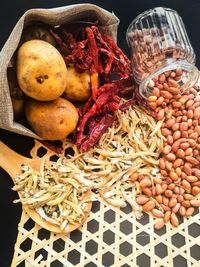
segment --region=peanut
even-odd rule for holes
[[[177,227],[179,224],[178,218],[177,218],[176,214],[172,212],[171,217],[171,224],[175,227]]]
[[[155,206],[155,202],[151,200],[150,200],[143,205],[143,210],[146,212],[148,212],[152,210],[152,208],[153,210]]]
[[[154,228],[157,230],[158,230],[164,227],[165,225],[165,224],[164,220],[161,220],[159,221],[154,224]]]
[[[149,198],[148,197],[144,195],[139,195],[141,196],[138,196],[136,200],[137,204],[142,205],[144,205],[148,200],[149,202]]]

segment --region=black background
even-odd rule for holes
[[[128,52],[125,36],[126,29],[130,23],[138,14],[147,9],[158,6],[165,6],[177,10],[182,17],[186,27],[190,39],[197,56],[197,66],[200,67],[200,0],[174,0],[169,1],[165,0],[114,0],[103,1],[97,0],[89,2],[99,5],[109,11],[113,11],[120,20],[118,35],[118,44],[127,54]],[[13,204],[12,201],[17,198],[17,194],[11,191],[12,182],[8,175],[0,168],[0,249],[0,267],[5,267],[10,266],[13,254],[15,241],[17,236],[17,225],[20,219],[21,209],[20,205]],[[15,24],[25,11],[31,8],[49,8],[62,6],[72,4],[83,3],[87,3],[90,1],[47,0],[49,1],[41,0],[1,0],[0,31],[0,47],[2,48]],[[34,142],[29,138],[21,136],[1,130],[0,131],[0,140],[2,140],[16,151],[28,156],[28,152]]]

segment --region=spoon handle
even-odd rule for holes
[[[1,141],[0,142],[0,167],[2,167],[11,177],[13,180],[16,176],[16,175],[20,173],[21,168],[21,164],[25,162],[27,158],[17,153],[11,149]]]

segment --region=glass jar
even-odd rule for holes
[[[151,9],[144,12],[135,18],[129,26],[127,30],[127,41],[131,51],[131,58],[134,76],[138,84],[141,95],[146,98],[151,94],[151,90],[148,85],[153,78],[166,71],[178,69],[182,69],[183,73],[178,81],[177,81],[181,87],[183,92],[194,85],[198,78],[199,74],[198,70],[195,66],[195,61],[196,57],[187,35],[185,27],[181,18],[176,11],[168,8],[158,7],[157,8]]]

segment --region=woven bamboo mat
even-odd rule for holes
[[[173,228],[169,223],[162,230],[154,230],[153,226],[155,218],[145,213],[142,219],[136,220],[131,208],[128,204],[125,208],[121,209],[112,207],[107,204],[98,196],[94,195],[94,201],[92,211],[87,221],[82,227],[67,235],[56,234],[46,231],[32,221],[23,210],[20,222],[18,226],[18,234],[15,246],[13,259],[11,267],[20,266],[31,267],[35,266],[42,267],[60,267],[64,266],[93,267],[109,266],[120,267],[149,267],[200,267],[200,210],[196,209],[194,214],[191,218],[182,219],[179,228]],[[33,157],[37,156],[39,150],[44,149],[37,142],[31,153]],[[49,156],[54,156],[48,150]]]

